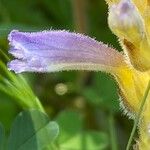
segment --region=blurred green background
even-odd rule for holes
[[[127,117],[123,115],[122,111],[119,106],[119,98],[117,94],[117,85],[111,76],[105,73],[97,72],[69,71],[69,72],[50,73],[46,74],[24,73],[24,75],[28,81],[34,92],[38,96],[46,111],[53,120],[57,120],[60,126],[60,134],[58,142],[58,147],[62,150],[99,150],[103,149],[107,150],[116,149],[124,149],[128,139],[131,129],[132,122]],[[117,49],[121,50],[118,44],[117,39],[110,31],[107,24],[107,15],[108,13],[107,6],[104,0],[0,0],[0,49],[4,51],[8,54],[8,46],[7,35],[13,28],[22,31],[38,31],[48,29],[63,29],[71,31],[80,32],[95,38],[100,41],[108,43]],[[0,120],[4,125],[8,133],[10,128],[11,124],[15,117],[22,109],[13,99],[2,92],[0,92]],[[87,138],[83,138],[85,134]],[[82,138],[82,142],[78,139]],[[81,136],[81,130],[83,134]]]

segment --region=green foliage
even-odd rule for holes
[[[21,112],[16,118],[14,122],[10,131],[10,135],[8,139],[8,145],[4,148],[4,146],[5,136],[3,127],[0,123],[0,150],[6,150],[4,149],[12,150],[28,150],[26,149],[35,150],[44,150],[48,145],[48,147],[52,145],[53,145],[54,141],[58,135],[59,131],[59,128],[57,123],[53,121],[50,121],[48,116],[44,113],[41,112],[37,110],[30,110],[22,112]]]
[[[75,136],[75,135],[80,133],[81,132],[83,123],[82,120],[81,116],[77,113],[72,111],[63,111],[65,112],[61,112],[57,117],[56,120],[58,123],[60,127],[60,134],[58,138],[58,143],[60,146],[62,142],[63,143],[68,140]]]
[[[81,132],[79,135],[79,133],[72,137],[67,141],[61,144],[60,147],[61,150],[85,150],[83,149],[88,150],[105,150],[108,146],[108,141],[107,143],[108,138],[105,133],[101,132],[97,132],[90,131],[86,132]]]
[[[35,150],[41,150],[54,141],[55,138],[57,137],[59,130],[58,126],[56,122],[50,122],[48,117],[47,115],[36,110],[32,110],[30,111],[26,111],[19,114],[15,120],[12,126],[9,139],[8,142],[8,150],[28,150],[26,149]]]
[[[43,150],[94,150],[98,150],[102,149],[106,150],[110,150],[118,144],[118,149],[124,149],[130,130],[130,121],[120,115],[117,91],[117,85],[108,74],[83,72],[63,72],[48,74],[31,74],[17,75],[7,69],[6,64],[8,60],[8,45],[7,36],[10,31],[14,29],[17,29],[21,31],[37,31],[47,29],[62,29],[75,31],[76,21],[74,17],[73,3],[72,0],[0,0],[0,81],[0,122],[2,122],[6,130],[6,135],[7,137],[13,118],[23,109],[37,109],[45,112],[57,121],[60,127],[60,133],[58,137],[51,145],[47,145]],[[96,37],[96,39],[112,45],[116,48],[119,49],[116,38],[112,34],[108,28],[107,21],[107,6],[103,0],[82,0],[86,3],[85,7],[86,29],[86,33],[92,37]],[[25,115],[31,123],[25,121],[23,130],[17,125],[12,125],[23,133],[21,134],[30,133],[26,131],[28,126],[32,126],[36,124],[40,126],[43,122],[47,120],[45,114],[41,115],[43,119],[42,123],[38,123],[38,117],[33,117],[38,113],[29,116],[26,111]],[[45,128],[30,138],[29,143],[35,144],[34,139],[36,135],[38,140],[41,140],[42,144],[41,145],[48,142],[46,136],[44,136],[46,128],[50,128],[53,122],[49,122],[44,126]],[[56,88],[59,83],[63,83],[67,88],[67,92],[63,95],[59,95],[56,90]],[[17,139],[19,135],[17,132],[13,132],[16,142],[20,142],[23,137]],[[114,120],[110,122],[110,113],[112,113]],[[114,142],[116,137],[119,142]],[[41,136],[46,140],[42,141]],[[43,105],[39,102],[39,98]]]
[[[57,139],[56,140],[57,146],[58,144],[59,149],[64,150],[103,150],[107,148],[108,146],[108,137],[106,133],[104,132],[99,132],[92,130],[84,130],[83,126],[84,124],[82,119],[83,115],[82,117],[79,113],[72,111],[65,111],[63,112],[57,116],[57,119],[56,119],[60,127],[60,133]]]
[[[4,129],[1,123],[0,126],[0,150],[3,150],[4,148],[4,140],[5,136]]]
[[[103,109],[118,113],[117,112],[119,111],[119,99],[118,95],[116,91],[117,87],[117,85],[111,76],[110,76],[106,74],[102,73],[98,72],[100,73],[95,73],[93,82],[92,86],[89,87],[84,89],[83,93],[86,98],[87,98],[88,102],[96,107],[103,107]]]
[[[23,108],[36,108],[40,110],[44,111],[37,97],[35,96],[30,87],[27,83],[25,79],[20,75],[16,75],[8,70],[4,63],[1,60],[0,63],[0,67],[1,71],[0,80],[0,90],[4,92],[8,95],[9,95],[15,99]]]
[[[9,132],[10,125],[18,111],[16,108],[16,106],[14,102],[10,100],[10,97],[5,95],[2,93],[0,93],[0,120],[3,124],[7,132],[8,130]]]

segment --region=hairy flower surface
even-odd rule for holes
[[[132,116],[137,115],[145,90],[150,79],[150,9],[150,0],[107,0],[109,7],[109,13],[108,20],[109,26],[116,36],[118,36],[121,45],[124,51],[121,53],[110,47],[89,37],[80,34],[72,33],[65,31],[54,31],[52,30],[48,31],[28,33],[29,32],[20,32],[15,30],[10,33],[8,38],[10,45],[10,52],[16,59],[11,61],[8,65],[9,69],[15,71],[16,73],[27,72],[52,72],[66,70],[80,70],[103,71],[107,72],[113,75],[117,82],[119,86],[120,95],[122,99],[122,105],[129,114],[129,112],[134,115]],[[142,116],[142,120],[140,126],[140,138],[138,148],[142,150],[149,150],[150,137],[149,133],[150,117],[150,103],[148,100],[144,109]],[[150,95],[148,97],[150,100]]]
[[[133,112],[138,112],[139,102],[142,98],[144,93],[143,89],[145,89],[149,78],[149,73],[142,73],[136,70],[126,62],[125,56],[121,53],[108,46],[89,37],[79,34],[74,33],[70,33],[66,31],[47,31],[31,33],[27,33],[16,31],[12,31],[9,35],[9,40],[11,47],[9,52],[17,58],[9,63],[8,66],[10,70],[14,70],[17,73],[26,72],[24,71],[35,72],[50,72],[66,70],[83,70],[104,71],[110,73],[115,77],[119,84],[120,88],[120,94],[123,98],[126,105],[129,110]]]
[[[103,44],[93,39],[83,35],[74,33],[70,33],[66,31],[47,31],[32,33],[25,33],[16,31],[12,31],[9,35],[9,39],[11,48],[9,52],[17,58],[17,59],[9,63],[9,68],[14,71],[18,73],[25,71],[47,72],[51,72],[63,70],[111,70],[116,71],[115,67],[116,68],[123,66],[125,63],[123,58],[121,54],[116,52],[114,49],[110,48]]]

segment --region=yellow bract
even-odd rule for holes
[[[112,5],[110,3],[108,20],[109,26],[112,31],[116,35],[117,35],[120,40],[125,53],[129,59],[132,65],[138,70],[142,71],[146,71],[150,69],[150,18],[150,7],[147,2],[147,0],[143,0],[143,4],[141,0],[134,0],[134,2],[130,0],[122,0]]]
[[[133,2],[137,7],[141,13],[145,13],[144,12],[148,5],[150,5],[150,0],[133,0]],[[119,3],[120,0],[106,0],[106,2],[110,5],[117,3]]]
[[[150,0],[133,0],[134,3],[138,9],[141,13],[142,14],[144,14],[144,12],[146,9],[148,5],[148,1]]]
[[[148,71],[150,68],[150,46],[147,38],[143,38],[143,39],[140,40],[142,41],[133,42],[135,43],[130,42],[130,40],[124,39],[120,39],[121,44],[124,51],[128,58],[129,58],[130,62],[134,67],[136,69],[143,72],[144,71]],[[133,34],[132,34],[130,35],[135,35]]]
[[[123,105],[124,111],[129,117],[133,118],[138,114],[140,107],[142,101],[147,87],[147,85],[150,79],[150,73],[149,71],[145,72],[142,72],[138,71],[131,66],[132,67],[126,66],[122,66],[122,69],[121,67],[117,69],[116,70],[115,75],[114,75],[118,83],[120,90],[121,101]],[[137,143],[137,149],[134,150],[149,150],[150,136],[150,93],[149,94],[147,98],[148,99],[143,110],[142,117],[139,124],[139,140]]]
[[[122,98],[124,105],[128,112],[132,112],[132,114],[137,115],[142,100],[148,83],[150,79],[150,0],[107,0],[109,7],[109,13],[108,20],[109,26],[112,31],[119,39],[121,45],[127,57],[127,61],[129,65],[123,66],[117,70],[115,76],[120,88],[120,94]],[[142,150],[149,150],[150,148],[150,93],[149,93],[146,104],[142,113],[142,118],[139,124],[139,140],[137,143],[137,148],[135,149]]]
[[[138,71],[133,68],[121,68],[119,69],[116,75],[116,79],[119,85],[120,89],[120,94],[123,100],[123,102],[126,108],[129,112],[133,112],[135,115],[139,111],[139,107],[142,99],[144,95],[149,79],[150,81],[150,76],[149,72],[147,72],[143,73]]]

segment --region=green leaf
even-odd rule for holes
[[[83,126],[83,119],[81,115],[79,113],[71,111],[65,111],[61,113],[60,113],[58,117],[57,116],[57,121],[60,126],[60,132],[59,136],[56,140],[58,146],[60,150],[103,150],[107,148],[108,144],[108,137],[106,133],[94,131],[89,131],[84,129]]]
[[[60,147],[61,150],[106,150],[106,149],[108,145],[108,138],[106,134],[102,132],[99,132],[90,131],[86,132],[82,132],[77,134],[64,143],[61,144]]]
[[[63,113],[62,111],[59,115],[58,114],[57,121],[60,127],[60,133],[58,138],[58,142],[59,144],[64,142],[66,141],[79,132],[80,132],[81,128],[83,124],[81,119],[81,115],[80,117],[79,113],[71,111],[65,111]]]
[[[1,123],[0,124],[0,150],[3,150],[4,148],[4,142],[5,134],[4,129]]]
[[[34,150],[41,150],[53,142],[56,137],[57,137],[59,130],[58,126],[56,122],[49,122],[49,119],[47,115],[39,111],[35,110],[31,110],[29,111],[25,111],[19,114],[16,118],[13,124],[8,142],[8,150],[29,150],[27,149]]]

